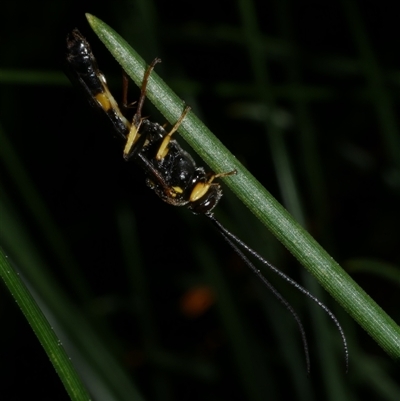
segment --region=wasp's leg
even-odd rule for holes
[[[141,87],[141,93],[139,99],[137,103],[137,108],[134,116],[132,122],[130,130],[127,136],[126,144],[123,153],[124,158],[127,159],[131,157],[132,149],[138,139],[139,135],[138,134],[142,119],[141,112],[142,114],[142,109],[146,95],[147,84],[151,73],[155,67],[155,65],[161,62],[161,59],[157,58],[149,65],[144,75]],[[123,75],[123,101],[128,108],[127,101],[128,80],[125,74],[125,78]]]
[[[136,158],[136,162],[140,164],[148,174],[149,178],[151,175],[151,180],[154,184],[162,188],[163,193],[164,193],[166,198],[173,198],[176,194],[175,188],[170,187],[166,181],[164,176],[147,158],[143,153],[138,153]],[[138,143],[142,141],[142,136],[138,139]]]
[[[129,82],[129,78],[125,70],[122,70],[122,95],[121,108],[125,109],[126,110],[130,109],[137,103],[136,101],[129,103],[128,102],[128,94]]]
[[[137,109],[135,115],[133,119],[133,123],[139,123],[142,117],[141,118],[141,113],[144,101],[146,97],[146,91],[149,78],[151,73],[154,69],[156,65],[156,64],[161,63],[161,59],[159,58],[155,58],[149,66],[146,71],[143,78],[141,88],[141,93],[138,102]]]
[[[173,133],[177,131],[182,123],[182,122],[191,109],[189,106],[186,106],[185,109],[182,114],[178,120],[167,135],[164,137],[163,141],[160,146],[156,155],[156,159],[159,160],[163,159],[167,154],[169,149],[168,150],[168,145],[171,139]]]
[[[131,124],[129,133],[126,137],[126,141],[125,146],[123,152],[123,156],[125,160],[127,160],[133,156],[135,152],[136,149],[140,149],[143,145],[144,143],[144,139],[139,145],[139,139],[141,135],[140,133],[139,135],[139,131],[141,124],[142,119],[137,125],[133,124]]]
[[[207,181],[203,182],[200,181],[196,183],[190,195],[190,202],[194,202],[204,196],[209,190],[212,185],[220,185],[218,184],[213,183],[214,179],[218,178],[237,174],[237,170],[233,170],[233,171],[222,173],[215,174],[211,174],[209,179]]]

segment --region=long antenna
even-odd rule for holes
[[[307,371],[310,374],[310,365],[309,350],[306,338],[305,330],[297,314],[289,303],[272,285],[250,261],[244,254],[238,245],[241,247],[279,276],[316,303],[330,318],[336,326],[341,336],[345,355],[345,360],[346,374],[348,371],[348,363],[349,356],[347,341],[343,330],[338,320],[329,308],[302,286],[277,268],[265,259],[221,224],[215,217],[213,213],[206,213],[207,217],[217,226],[218,230],[226,241],[263,283],[273,294],[287,309],[292,314],[298,325],[301,334],[306,361]]]

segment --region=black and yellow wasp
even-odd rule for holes
[[[311,299],[326,312],[335,324],[341,335],[345,353],[346,363],[346,371],[348,363],[348,349],[343,330],[337,319],[327,307],[300,285],[267,261],[241,240],[225,228],[215,217],[212,211],[219,201],[222,195],[222,189],[219,183],[214,181],[218,177],[235,174],[235,171],[220,174],[206,173],[203,167],[198,167],[191,156],[186,152],[172,136],[178,129],[185,117],[190,111],[189,106],[184,109],[180,118],[169,131],[159,124],[142,117],[142,109],[145,98],[148,79],[156,64],[162,61],[157,58],[150,64],[145,73],[142,81],[141,92],[132,121],[125,117],[109,89],[105,78],[99,69],[95,58],[87,41],[78,30],[74,29],[67,37],[67,62],[70,68],[70,73],[79,83],[85,92],[91,104],[103,111],[114,126],[114,130],[123,141],[123,156],[126,161],[133,161],[142,167],[145,173],[147,185],[164,201],[175,206],[187,206],[193,213],[206,215],[216,226],[223,237],[253,271],[291,313],[296,321],[300,330],[306,358],[307,371],[310,370],[309,352],[304,328],[298,316],[291,306],[260,272],[247,257],[243,251],[247,252]],[[123,105],[127,107],[127,89],[128,81],[124,73],[123,98]]]

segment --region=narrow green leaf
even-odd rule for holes
[[[44,349],[64,385],[67,392],[72,400],[90,400],[90,397],[75,370],[68,356],[46,318],[40,309],[18,274],[12,267],[2,249],[0,247],[0,275],[3,280],[22,311]]]
[[[224,181],[243,202],[309,271],[317,278],[320,283],[390,356],[400,360],[400,328],[352,279],[327,253],[293,218],[272,196],[237,160],[191,111],[185,119],[179,129],[181,135],[215,172],[237,171],[237,176],[225,177]],[[119,35],[103,22],[91,15],[86,14],[90,25],[111,53],[137,85],[140,86],[146,66],[144,61]],[[156,73],[152,73],[147,88],[147,96],[171,124],[176,123],[184,108],[184,102],[178,98]]]

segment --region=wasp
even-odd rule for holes
[[[172,128],[168,131],[161,125],[142,116],[142,109],[146,95],[147,82],[154,68],[161,61],[158,57],[149,65],[142,80],[140,97],[137,102],[136,111],[131,121],[126,118],[110,91],[105,77],[99,69],[89,44],[78,30],[74,29],[67,37],[67,62],[74,79],[78,82],[92,105],[105,113],[123,143],[123,157],[127,162],[134,161],[145,171],[147,185],[166,203],[176,206],[187,206],[193,213],[204,215],[212,221],[226,241],[294,317],[301,333],[306,362],[307,372],[311,372],[308,345],[304,328],[299,317],[287,300],[283,297],[261,273],[259,269],[245,256],[245,251],[261,262],[312,300],[327,313],[336,326],[341,336],[345,354],[346,372],[348,367],[348,351],[347,342],[341,325],[332,312],[320,301],[302,286],[279,270],[222,225],[214,215],[213,210],[222,197],[222,189],[220,183],[214,180],[226,176],[236,174],[236,171],[221,173],[207,173],[203,167],[198,167],[191,155],[182,148],[173,136],[186,116],[190,111],[190,107],[185,107],[181,116]],[[123,71],[123,107],[128,108],[127,95],[128,79]]]

